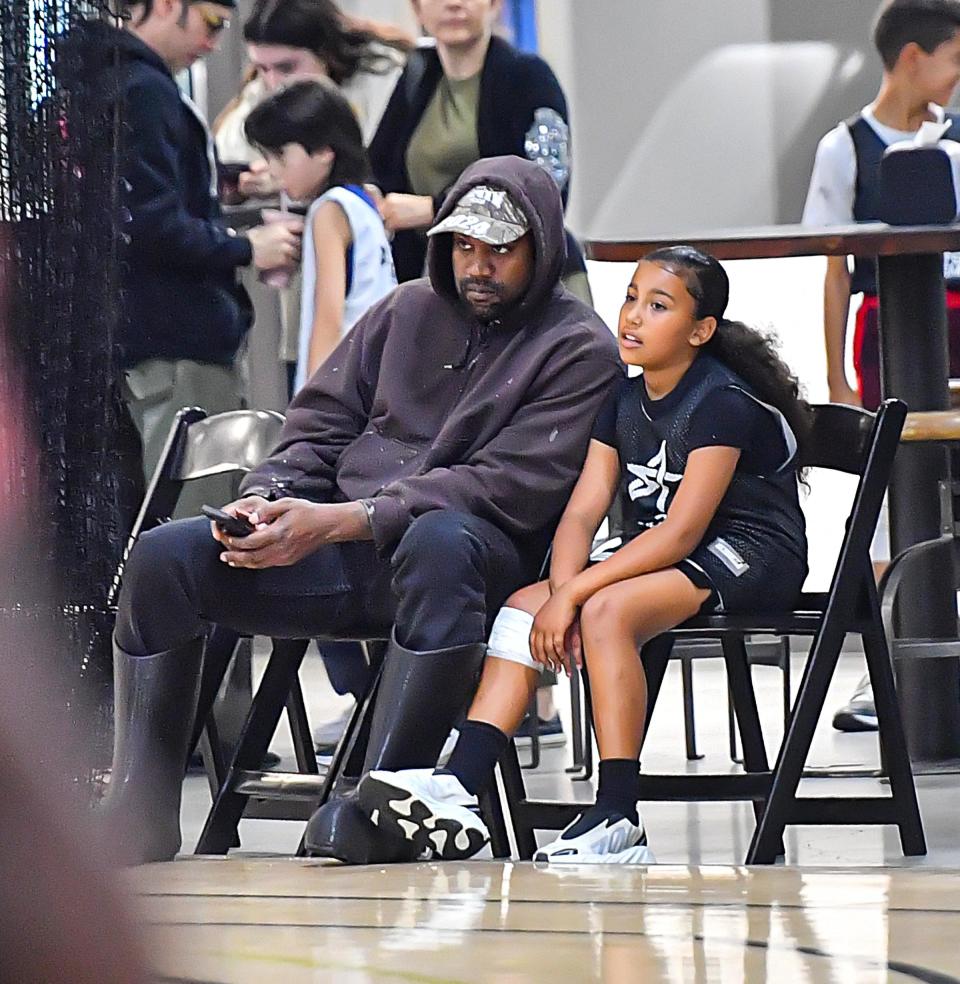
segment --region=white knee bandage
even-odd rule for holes
[[[529,645],[529,637],[534,619],[533,615],[519,609],[504,607],[499,611],[492,628],[488,642],[487,655],[521,664],[532,669],[542,669],[541,665],[532,658]]]

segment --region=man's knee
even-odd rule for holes
[[[482,563],[485,551],[483,543],[472,527],[474,518],[465,513],[449,510],[435,510],[417,517],[410,525],[400,542],[394,555],[394,568],[398,576],[409,570],[430,572],[431,577],[457,578]]]
[[[163,524],[142,534],[136,542],[126,563],[123,575],[124,590],[131,590],[169,576],[177,576],[199,564],[215,559],[219,553],[218,544],[213,540],[207,519],[193,518]]]

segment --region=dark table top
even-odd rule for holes
[[[632,262],[660,247],[683,243],[702,249],[720,259],[731,260],[816,255],[847,255],[851,254],[880,256],[929,253],[960,250],[960,223],[943,226],[892,226],[882,223],[861,223],[846,226],[814,227],[786,225],[707,231],[627,241],[610,241],[592,240],[585,243],[586,256],[592,260]]]

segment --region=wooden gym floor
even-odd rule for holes
[[[149,939],[152,964],[163,980],[218,982],[413,982],[417,984],[464,982],[642,981],[803,982],[960,981],[960,880],[956,872],[926,869],[830,869],[656,866],[649,867],[579,866],[552,868],[489,861],[354,868],[307,860],[233,857],[188,859],[131,870],[127,875],[141,905]]]

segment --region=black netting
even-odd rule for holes
[[[3,358],[6,435],[0,446],[7,460],[0,474],[0,496],[10,516],[26,516],[26,547],[11,567],[0,604],[4,617],[39,625],[47,642],[36,651],[2,655],[40,663],[62,681],[69,714],[86,704],[93,709],[83,727],[99,735],[98,754],[103,756],[108,737],[111,617],[105,597],[121,551],[133,491],[122,476],[130,474],[113,341],[118,312],[118,114],[109,92],[98,91],[76,41],[78,20],[110,16],[104,0],[1,0],[0,7],[0,259],[7,286],[7,340]]]

